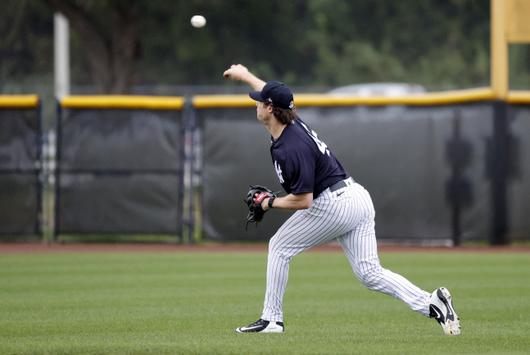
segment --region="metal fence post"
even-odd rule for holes
[[[61,179],[60,167],[61,155],[62,133],[62,116],[63,114],[60,99],[56,99],[56,107],[57,111],[56,118],[56,137],[55,160],[55,172],[54,205],[54,209],[53,238],[53,242],[57,241],[58,233],[59,235],[60,215],[60,185]]]

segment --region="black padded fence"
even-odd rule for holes
[[[507,213],[508,219],[507,223],[512,240],[530,240],[530,219],[527,214],[530,209],[530,105],[513,105],[509,107],[507,116],[508,128],[508,153],[509,159],[507,163]]]
[[[269,150],[270,138],[262,125],[255,120],[255,109],[235,109],[219,109],[199,110],[198,115],[198,126],[201,131],[202,155],[201,183],[202,189],[202,230],[205,238],[217,240],[267,240],[291,213],[277,211],[267,214],[265,223],[261,223],[258,229],[251,224],[245,232],[245,217],[248,211],[243,201],[250,184],[262,184],[276,190],[281,189],[273,169]]]
[[[530,239],[530,226],[525,215],[530,199],[530,186],[527,181],[530,150],[527,137],[530,123],[528,106],[507,106],[503,103],[507,118],[500,117],[497,102],[478,102],[465,104],[326,107],[305,107],[297,109],[300,117],[313,128],[328,145],[355,179],[370,191],[376,210],[376,229],[379,239],[402,243],[449,245],[472,241],[488,241],[500,245],[507,240]],[[281,190],[273,169],[269,151],[270,138],[265,128],[255,118],[255,108],[227,108],[199,109],[198,119],[202,140],[202,162],[203,230],[205,237],[217,240],[268,240],[290,213],[273,210],[257,228],[251,226],[245,231],[244,217],[247,211],[241,199],[249,184],[259,183]],[[499,120],[506,123],[504,138],[500,138],[497,125]],[[498,184],[506,180],[504,195]],[[502,229],[503,218],[507,219],[506,228]],[[510,164],[505,164],[504,159],[512,160]],[[504,152],[500,144],[508,147]],[[503,198],[507,208],[502,207]]]
[[[64,108],[59,111],[57,128],[58,140],[56,180],[55,235],[68,234],[88,235],[93,234],[168,234],[180,238],[182,234],[182,209],[184,188],[183,173],[184,126],[182,112],[176,109]]]
[[[191,242],[202,234],[207,239],[226,241],[268,240],[291,213],[277,210],[271,211],[257,228],[252,225],[245,231],[246,207],[242,200],[249,184],[263,184],[280,191],[269,153],[270,138],[265,128],[255,119],[256,111],[251,102],[222,97],[206,97],[207,105],[196,104],[201,98],[185,101],[157,99],[138,104],[136,97],[126,99],[127,106],[119,99],[105,98],[95,105],[62,104],[58,106],[55,184],[54,236],[77,235],[77,239],[84,240],[89,235],[111,234],[172,235],[178,240]],[[399,104],[384,104],[368,100],[365,105],[352,98],[345,104],[332,105],[322,95],[309,98],[298,109],[299,114],[331,148],[354,178],[370,191],[376,208],[376,228],[379,239],[399,243],[455,245],[471,241],[489,241],[492,245],[530,239],[530,222],[525,213],[530,207],[530,141],[530,100],[493,101],[490,94],[483,94],[452,103],[439,96],[403,101]],[[12,107],[0,99],[0,240],[42,236],[43,175],[40,109],[37,98]]]
[[[42,135],[41,128],[40,105],[37,98],[30,99],[33,103],[21,103],[14,102],[10,106],[8,97],[0,107],[0,240],[10,240],[39,238],[42,234],[41,222],[42,212],[41,140]]]

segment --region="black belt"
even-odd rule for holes
[[[340,180],[341,181],[339,181],[333,185],[329,187],[330,191],[333,192],[337,191],[338,190],[348,186],[345,180]],[[347,180],[352,178],[350,178],[346,179]]]

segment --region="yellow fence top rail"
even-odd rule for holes
[[[376,106],[399,105],[443,105],[465,103],[470,103],[480,101],[495,100],[494,92],[489,88],[478,88],[465,90],[451,91],[436,93],[414,94],[405,96],[387,97],[376,96],[370,97],[321,94],[295,94],[295,106],[300,107],[314,106],[325,107],[350,106]],[[201,109],[213,108],[252,107],[256,103],[246,95],[200,95],[193,98],[193,107]]]
[[[138,109],[161,110],[169,110],[174,109],[179,110],[183,108],[184,104],[184,97],[168,96],[139,96],[117,95],[103,95],[101,96],[68,96],[61,99],[60,104],[62,108],[85,109]]]
[[[357,105],[376,106],[399,105],[411,105],[415,106],[432,105],[444,105],[466,103],[481,101],[494,100],[493,91],[488,88],[481,88],[479,89],[461,90],[436,93],[414,94],[403,96],[387,97],[375,96],[371,97],[349,96],[319,96],[306,94],[304,95],[298,95],[295,99],[296,106],[309,106],[313,105],[322,106],[350,106]]]
[[[39,103],[39,99],[38,95],[0,95],[0,108],[34,108],[38,107]]]
[[[530,91],[525,91],[513,90],[515,91],[510,91],[507,98],[507,102],[511,104],[530,104]]]
[[[233,108],[252,107],[256,105],[254,101],[247,95],[198,95],[193,97],[193,108]]]

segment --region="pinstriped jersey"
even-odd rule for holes
[[[270,149],[272,159],[279,181],[286,193],[299,194],[313,192],[313,198],[316,198],[324,190],[339,181],[350,177],[340,163],[332,153],[324,142],[320,140],[315,132],[305,123],[299,117],[289,124],[285,127],[278,139],[272,141]]]

